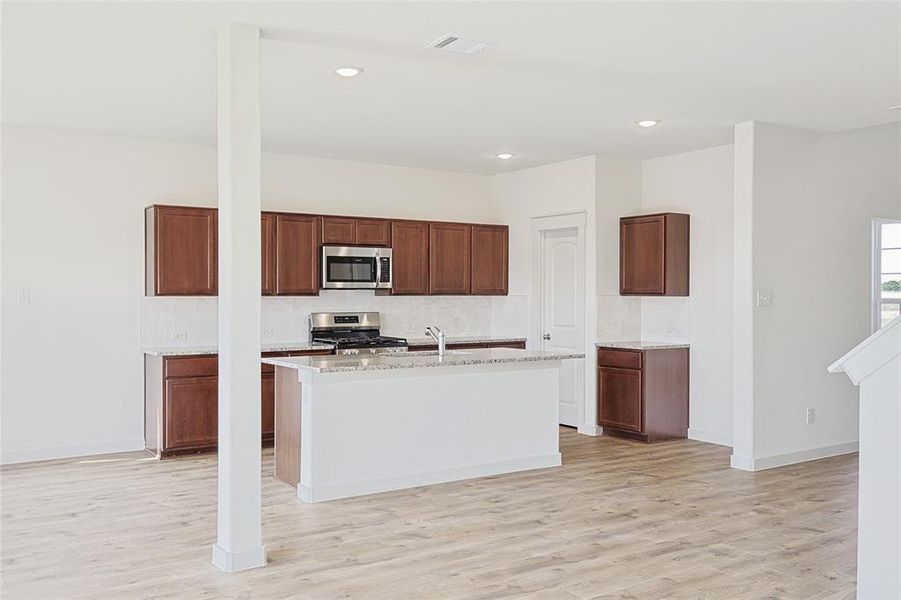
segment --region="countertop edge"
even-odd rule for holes
[[[650,341],[595,341],[595,348],[625,349],[623,350],[646,350],[669,349],[690,349],[690,343],[684,342]]]

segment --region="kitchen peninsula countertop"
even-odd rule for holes
[[[624,349],[629,350],[648,350],[671,349],[679,349],[690,348],[690,344],[683,342],[651,341],[597,341],[595,346],[599,348]]]
[[[499,348],[495,349],[449,350],[444,357],[439,357],[436,352],[394,353],[371,355],[318,356],[298,357],[276,357],[260,359],[264,363],[299,370],[303,370],[320,373],[354,372],[374,370],[384,370],[426,368],[432,368],[510,363],[523,363],[585,358],[583,353],[570,353],[521,350]]]

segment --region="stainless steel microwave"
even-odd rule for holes
[[[392,288],[392,250],[388,248],[367,247],[323,246],[322,251],[321,280],[323,289],[363,289]]]

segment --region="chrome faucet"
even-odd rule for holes
[[[438,356],[443,358],[446,354],[446,337],[444,332],[436,326],[427,326],[424,332],[438,344]]]

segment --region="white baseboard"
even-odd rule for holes
[[[577,432],[584,435],[593,436],[598,436],[602,435],[602,427],[596,425],[590,424],[585,424],[587,425],[582,425],[577,428]]]
[[[43,448],[26,450],[4,451],[0,457],[0,464],[13,464],[80,457],[105,454],[143,450],[145,446],[143,438],[137,439],[105,442],[48,448]]]
[[[689,427],[687,437],[690,439],[697,441],[719,445],[730,447],[732,446],[732,440],[731,435],[719,432],[709,431]]]
[[[833,445],[796,452],[776,455],[754,459],[732,455],[730,465],[734,468],[749,471],[757,471],[769,469],[857,452],[859,447],[859,442],[848,442],[841,444]]]
[[[265,566],[267,562],[265,546],[261,546],[240,552],[231,552],[224,549],[216,543],[212,547],[212,563],[221,570],[225,572],[233,572],[246,570]]]
[[[406,475],[381,479],[318,486],[314,489],[303,484],[297,484],[297,497],[306,503],[312,503],[422,486],[476,478],[528,470],[561,466],[561,453],[509,460],[452,468],[438,471]]]

